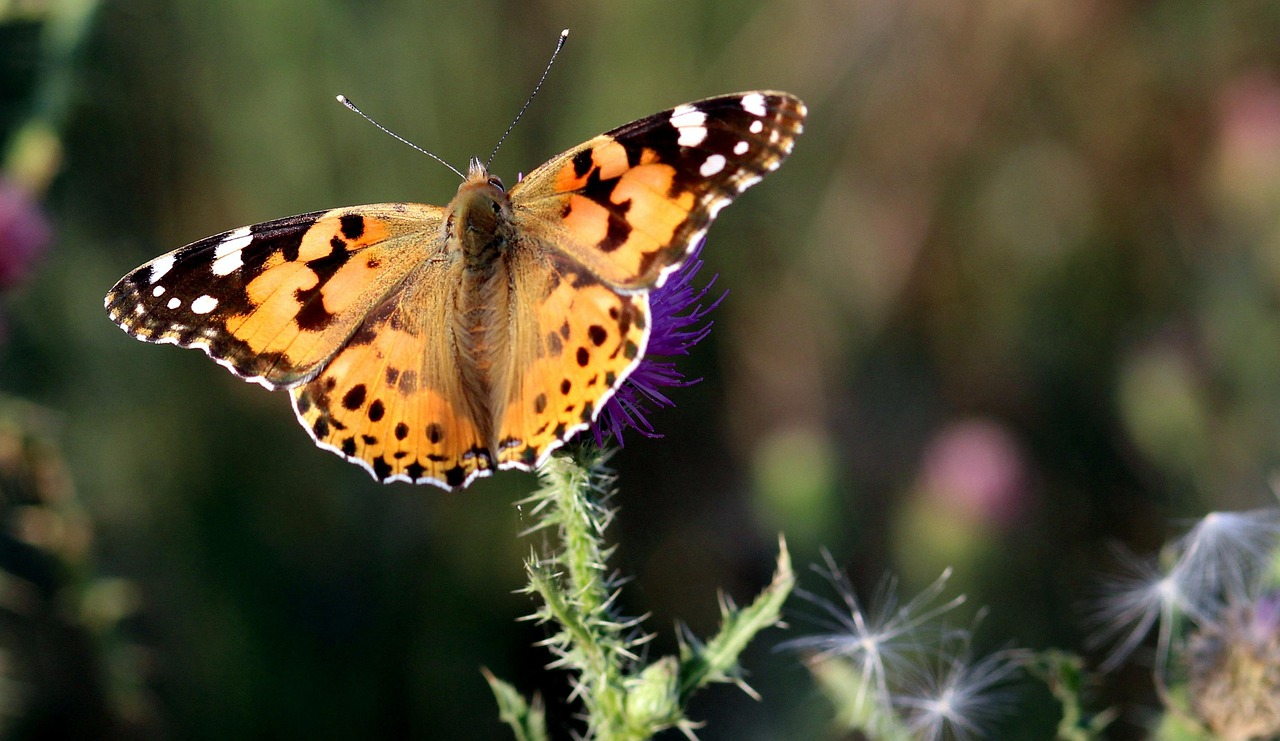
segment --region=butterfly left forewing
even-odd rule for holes
[[[782,92],[758,91],[711,98],[675,107],[612,130],[550,160],[512,188],[511,197],[519,222],[527,231],[541,235],[604,282],[625,291],[649,289],[660,284],[682,262],[721,209],[768,172],[777,168],[791,152],[796,137],[801,133],[806,110],[801,100]]]
[[[288,386],[313,376],[354,330],[365,314],[438,246],[442,209],[418,204],[383,204],[315,212],[245,227],[209,237],[158,258],[125,275],[108,293],[104,303],[112,320],[139,340],[201,349],[237,375],[271,388]]]

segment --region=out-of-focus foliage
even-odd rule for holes
[[[1280,5],[1262,0],[1105,2],[1070,0],[686,0],[424,3],[411,0],[156,1],[0,0],[0,140],[5,175],[40,204],[52,237],[0,291],[0,391],[57,411],[56,438],[95,534],[96,568],[135,584],[156,665],[149,679],[163,725],[175,738],[286,737],[506,738],[479,666],[530,690],[548,657],[521,595],[524,515],[511,505],[534,488],[532,475],[500,475],[459,493],[374,484],[361,470],[313,447],[280,396],[238,381],[198,353],[136,343],[108,323],[100,300],[116,278],[143,261],[207,234],[267,218],[359,202],[450,199],[455,177],[347,113],[331,99],[342,92],[390,127],[455,163],[487,153],[532,85],[563,27],[573,34],[547,85],[493,164],[506,180],[599,131],[685,100],[742,89],[780,87],[807,100],[811,119],[791,161],[720,216],[702,255],[728,293],[711,335],[680,367],[702,385],[672,391],[676,405],[650,417],[665,440],[638,440],[619,454],[618,568],[638,577],[622,610],[667,626],[677,614],[699,635],[715,631],[717,586],[744,601],[767,581],[779,530],[801,564],[827,546],[860,587],[892,567],[912,593],[951,564],[956,588],[990,609],[981,635],[1027,647],[1078,650],[1083,629],[1075,609],[1112,540],[1146,552],[1165,539],[1168,518],[1258,505],[1280,452]],[[830,720],[803,668],[765,646],[742,657],[762,703],[729,689],[699,698],[689,715],[709,721],[703,739],[817,738]],[[1123,736],[1153,699],[1143,671],[1098,688],[1106,703],[1131,708],[1111,728]],[[1000,737],[1045,738],[1058,721],[1053,706],[1030,699]],[[562,704],[547,703],[552,734],[567,727]],[[547,681],[543,697],[563,698],[567,687]]]

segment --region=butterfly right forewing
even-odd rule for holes
[[[786,159],[803,127],[806,110],[803,102],[788,93],[756,90],[688,103],[616,128],[548,161],[511,189],[512,202],[527,231],[541,235],[604,282],[623,290],[645,290],[660,284],[683,261],[722,208]]]

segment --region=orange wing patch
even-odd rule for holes
[[[468,405],[454,348],[448,310],[453,294],[448,283],[448,272],[437,264],[425,263],[407,282],[404,290],[374,310],[349,341],[316,378],[292,390],[296,415],[319,445],[363,466],[382,482],[403,481],[458,487],[490,472],[493,466],[488,446]]]

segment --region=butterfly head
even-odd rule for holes
[[[445,227],[449,244],[459,247],[469,266],[477,267],[489,264],[505,246],[513,231],[511,202],[501,180],[490,173],[478,158],[472,158],[468,176],[460,186],[457,194],[446,210]]]

